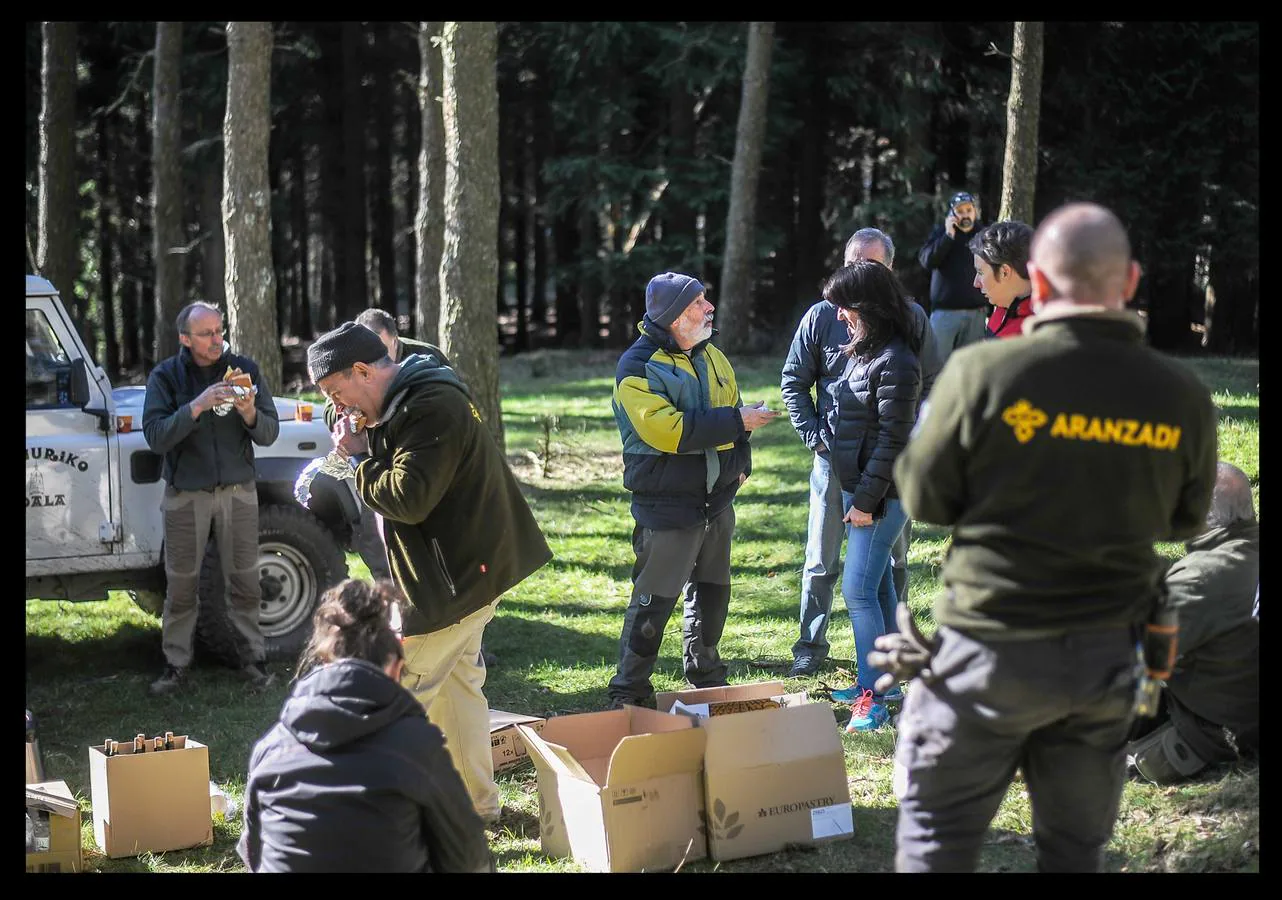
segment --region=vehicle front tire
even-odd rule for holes
[[[322,593],[347,576],[346,556],[336,537],[307,510],[294,504],[275,504],[259,508],[259,574],[261,590],[260,627],[264,635],[268,660],[293,663],[311,635],[313,615]],[[206,552],[200,580],[200,610],[195,639],[199,650],[230,666],[239,665],[238,637],[227,614],[224,581],[216,545],[211,541]]]

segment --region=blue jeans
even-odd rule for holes
[[[809,511],[805,563],[801,582],[800,637],[791,650],[795,659],[807,657],[822,661],[829,654],[829,643],[826,638],[835,582],[839,572],[842,540],[845,536],[840,482],[832,471],[829,456],[815,453],[810,482]]]
[[[867,653],[874,649],[874,639],[895,630],[895,609],[897,601],[890,560],[891,548],[904,529],[906,513],[898,499],[888,499],[885,504],[885,514],[869,526],[859,527],[847,526],[848,542],[842,589],[853,630],[858,687],[862,690],[875,690],[873,686],[882,673],[867,662]],[[853,503],[853,494],[842,492],[843,509],[848,510]]]
[[[935,336],[942,366],[953,351],[983,339],[985,334],[984,308],[972,309],[942,309],[933,311],[930,316],[930,324]]]

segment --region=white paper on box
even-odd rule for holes
[[[811,821],[812,839],[818,839],[853,834],[853,822],[852,805],[847,802],[825,807],[816,808],[811,810]]]
[[[708,719],[710,714],[710,703],[686,704],[676,699],[670,711],[673,714],[684,714],[701,719]]]

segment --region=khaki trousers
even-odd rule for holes
[[[211,530],[218,548],[226,595],[226,611],[239,636],[240,665],[265,661],[265,642],[258,623],[261,594],[258,572],[258,500],[254,482],[237,485],[220,486],[212,491],[180,491],[167,486],[162,500],[167,588],[162,621],[162,645],[167,664],[180,668],[191,665],[193,639],[199,613],[198,580]]]
[[[489,726],[489,704],[482,690],[487,671],[480,651],[484,628],[493,619],[498,599],[453,625],[428,634],[406,637],[404,641],[405,661],[400,682],[425,708],[428,719],[442,731],[451,760],[462,778],[477,813],[484,819],[495,817],[500,812],[500,797],[494,778]]]

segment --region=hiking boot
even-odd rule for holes
[[[171,665],[167,665],[161,677],[151,683],[149,687],[149,694],[153,696],[161,696],[171,693],[179,688],[184,678],[184,669]]]
[[[803,655],[796,658],[793,663],[787,677],[792,678],[808,677],[813,676],[818,673],[822,661],[810,656]]]
[[[481,815],[482,822],[487,829],[496,829],[504,815],[507,813],[507,807],[501,804],[498,810],[488,815]]]
[[[845,728],[846,733],[856,733],[876,730],[888,721],[889,714],[885,706],[876,700],[871,690],[865,690],[858,700],[852,705],[852,716]]]
[[[262,663],[249,663],[242,667],[240,671],[241,676],[250,683],[251,688],[255,690],[262,690],[271,686],[275,680],[275,675],[267,672]]]

